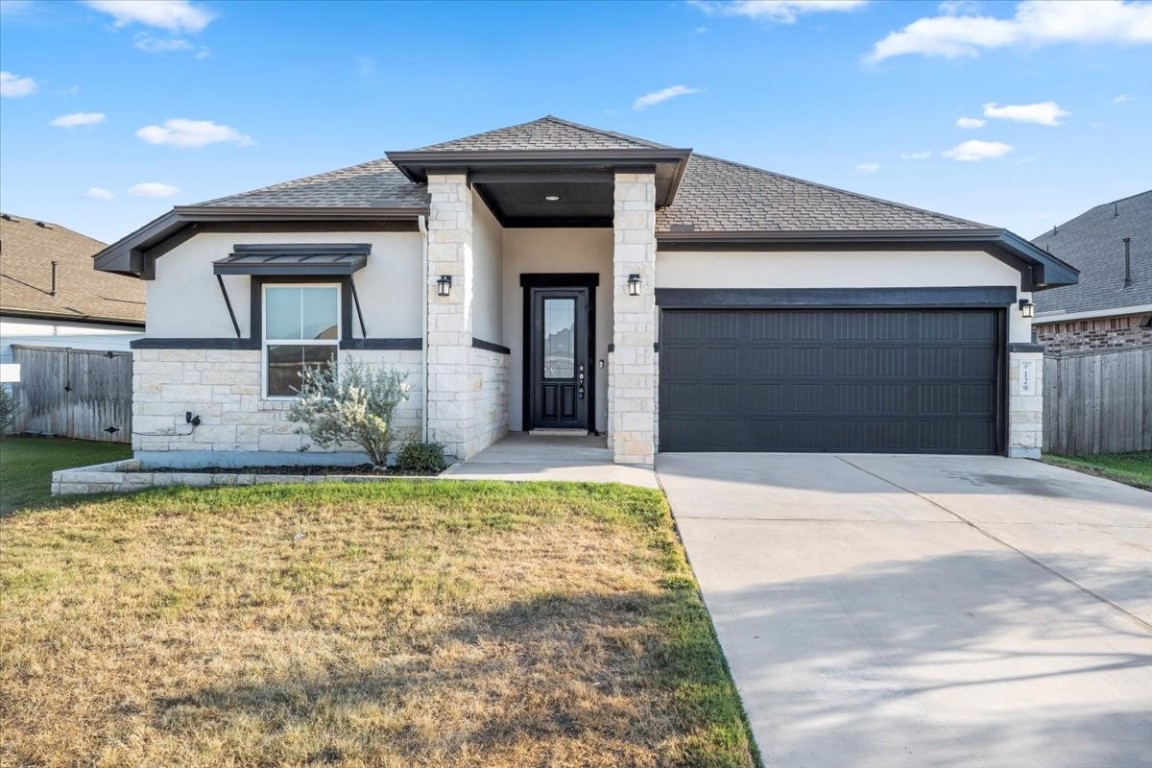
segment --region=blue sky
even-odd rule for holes
[[[1094,205],[1152,188],[1152,2],[1113,0],[1086,2],[818,2],[408,3],[0,0],[0,210],[53,221],[106,241],[116,240],[177,204],[187,204],[375,159],[390,150],[413,148],[550,114],[835,186],[1006,227],[1030,238]]]

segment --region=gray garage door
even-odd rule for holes
[[[984,454],[999,452],[1001,310],[663,310],[660,347],[660,451],[816,451]]]

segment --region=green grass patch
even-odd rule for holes
[[[100,764],[210,766],[222,765],[475,766],[751,768],[759,764],[743,710],[661,493],[613,484],[395,481],[381,483],[153,489],[127,496],[71,497],[0,518],[0,690],[21,691],[21,696],[0,697],[0,764]]]
[[[1075,470],[1105,478],[1146,490],[1152,490],[1152,451],[1146,451],[1090,456],[1067,456],[1045,455],[1042,460],[1053,465]]]
[[[51,473],[56,470],[91,465],[132,458],[131,446],[117,443],[106,443],[61,439],[45,439],[6,437],[0,440],[0,515],[9,514],[23,508],[44,502],[50,497]]]

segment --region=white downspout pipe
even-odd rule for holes
[[[418,215],[418,227],[422,237],[422,347],[422,374],[421,433],[421,442],[429,442],[428,427],[429,379],[428,368],[429,357],[428,348],[429,307],[428,262],[428,233],[425,215]]]

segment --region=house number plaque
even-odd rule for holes
[[[1018,394],[1023,395],[1035,395],[1035,386],[1036,364],[1034,361],[1022,361],[1019,363],[1018,386]]]

